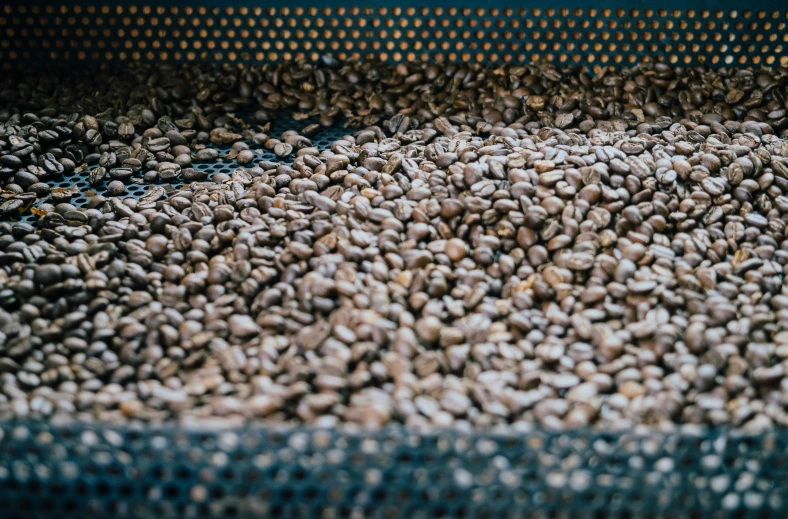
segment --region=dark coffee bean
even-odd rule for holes
[[[119,196],[124,194],[126,190],[125,186],[122,181],[114,180],[107,185],[106,191],[107,195],[112,196]]]
[[[196,156],[196,160],[206,162],[215,160],[218,158],[219,154],[217,150],[211,148],[207,148],[198,151],[195,156]]]
[[[17,217],[31,205],[39,225],[0,223],[0,341],[7,350],[0,401],[10,401],[6,415],[143,421],[270,418],[280,422],[379,427],[387,423],[487,428],[530,422],[552,428],[724,425],[756,430],[788,422],[782,409],[785,348],[788,166],[782,69],[745,70],[680,68],[657,62],[591,76],[550,64],[459,67],[455,64],[338,62],[327,57],[313,64],[283,63],[257,70],[207,66],[193,69],[138,64],[115,77],[102,70],[86,78],[76,70],[57,72],[59,81],[0,116],[0,174],[3,215]],[[110,178],[105,193],[79,209],[77,192],[53,185],[72,171],[99,189]],[[341,121],[348,134],[329,145],[308,138]],[[8,84],[37,84],[34,72],[10,71]],[[244,168],[214,169],[220,154]],[[284,109],[300,123],[280,129]],[[140,193],[136,183],[168,182]],[[252,167],[257,153],[277,156]],[[2,97],[12,104],[19,94],[9,88]]]
[[[35,268],[34,275],[34,280],[38,283],[45,285],[50,285],[61,280],[61,270],[58,265],[50,264],[44,264],[46,265],[41,265]]]

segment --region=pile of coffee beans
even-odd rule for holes
[[[251,421],[378,427],[393,423],[466,429],[537,424],[552,429],[592,426],[607,429],[709,425],[759,430],[788,424],[788,69],[679,68],[656,63],[594,73],[549,65],[488,67],[471,65],[340,63],[327,59],[315,64],[293,63],[248,67],[137,65],[92,74],[15,72],[0,86],[0,214],[0,405],[0,416],[92,420],[235,424]],[[105,188],[83,208],[69,203],[71,193],[50,183],[72,171]],[[270,136],[270,124],[283,109],[318,122]],[[192,165],[224,156],[238,162],[233,173],[209,176]],[[349,133],[322,151],[309,138],[340,123]],[[140,199],[122,196],[131,181],[149,185]],[[282,161],[255,161],[254,148],[266,148]],[[35,204],[36,224],[12,221]]]

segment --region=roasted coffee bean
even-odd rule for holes
[[[249,150],[241,150],[236,157],[236,161],[237,161],[239,165],[245,165],[249,164],[254,161],[255,156],[253,152]]]
[[[126,189],[122,181],[114,180],[107,185],[106,191],[107,195],[112,196],[119,196],[125,193]]]
[[[0,129],[1,213],[15,218],[32,206],[38,224],[0,222],[0,347],[3,357],[0,418],[30,417],[192,422],[217,417],[294,423],[490,427],[534,423],[553,428],[724,425],[755,431],[788,424],[784,358],[788,349],[788,153],[783,70],[702,69],[648,63],[596,76],[551,65],[398,64],[320,63],[287,63],[255,68],[126,65],[115,79],[103,72],[87,80],[67,71],[57,85],[25,88],[25,107],[7,112]],[[79,209],[77,192],[52,185],[73,170],[103,193]],[[1,82],[4,100],[18,99],[14,84],[36,85],[33,72],[13,72]],[[308,138],[340,121],[348,134],[326,147]],[[302,129],[268,135],[281,110],[289,110]],[[220,153],[209,146],[222,146],[223,169],[207,179]],[[141,194],[136,184],[162,182]]]
[[[293,146],[289,144],[280,142],[274,146],[273,151],[277,157],[282,158],[289,156],[293,151]]]
[[[220,153],[215,149],[211,148],[207,148],[198,151],[195,156],[197,161],[206,162],[213,161],[217,159]]]
[[[121,181],[130,179],[134,173],[131,168],[111,168],[108,172],[110,178]]]

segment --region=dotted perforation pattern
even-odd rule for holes
[[[255,155],[253,162],[244,166],[239,165],[235,159],[226,158],[232,145],[219,146],[211,144],[207,147],[219,150],[219,159],[209,162],[199,162],[195,160],[190,167],[196,170],[207,172],[206,180],[211,180],[216,173],[232,174],[238,168],[251,168],[261,161],[266,160],[291,165],[296,157],[295,153],[280,159],[272,151],[257,145],[250,141],[245,141],[249,148]],[[86,207],[91,196],[100,195],[107,196],[107,186],[113,179],[106,175],[104,179],[95,186],[90,184],[89,180],[91,172],[100,166],[92,163],[82,173],[70,172],[59,177],[47,179],[47,183],[52,187],[68,188],[77,187],[79,191],[67,201],[77,207]],[[269,135],[276,139],[286,130],[297,130],[318,121],[318,117],[312,117],[299,121],[294,120],[292,112],[283,111],[273,118]],[[138,183],[130,179],[124,182],[126,189],[121,198],[139,198],[147,193],[151,185],[170,186],[174,191],[188,183],[180,176],[168,181],[158,180],[152,184]],[[309,139],[320,151],[330,148],[331,143],[342,138],[349,131],[343,127],[344,120],[340,118],[333,127],[323,129],[317,134]],[[12,220],[35,223],[38,217],[28,211]],[[52,198],[38,200],[32,207],[37,207],[44,203],[53,203]],[[132,176],[134,180],[140,181],[144,170]]]
[[[341,59],[378,59],[386,61],[416,61],[525,62],[546,59],[561,62],[597,65],[630,64],[646,59],[688,64],[788,65],[788,7],[775,0],[763,0],[747,10],[732,2],[715,3],[735,6],[730,9],[707,9],[705,3],[688,1],[680,8],[662,8],[644,3],[643,7],[577,7],[521,7],[509,1],[495,7],[454,6],[318,6],[285,4],[271,7],[243,6],[210,7],[186,4],[165,6],[93,4],[6,5],[0,11],[0,62],[32,60],[119,61],[190,61],[253,62],[304,59],[315,60],[326,54]]]
[[[351,517],[545,517],[698,518],[785,517],[788,479],[788,435],[784,432],[741,438],[719,430],[701,435],[570,432],[533,431],[509,435],[444,432],[422,434],[395,427],[359,434],[334,430],[253,428],[237,430],[202,431],[155,427],[137,430],[122,427],[78,425],[57,428],[42,422],[0,424],[0,510],[4,517]]]

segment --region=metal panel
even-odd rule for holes
[[[788,477],[788,435],[781,433],[750,437],[719,431],[697,434],[566,432],[531,431],[469,434],[447,431],[424,434],[395,427],[369,432],[305,429],[252,428],[224,431],[185,430],[171,427],[137,429],[108,426],[52,426],[41,423],[0,424],[0,517],[39,517],[286,517],[563,517],[698,518],[785,517]]]
[[[181,0],[175,2],[19,3],[5,6],[0,13],[0,27],[5,29],[0,41],[0,62],[39,60],[107,61],[213,61],[233,63],[312,59],[328,54],[340,59],[378,59],[392,62],[422,60],[480,62],[527,62],[544,59],[567,64],[602,65],[624,65],[644,60],[656,60],[689,65],[788,65],[787,37],[788,10],[780,0],[765,0],[749,6],[737,2],[675,1],[655,3],[642,0],[627,2],[564,2],[547,5],[537,3],[448,1],[395,3],[379,0],[364,3],[268,1],[264,3],[224,2],[189,2]]]

